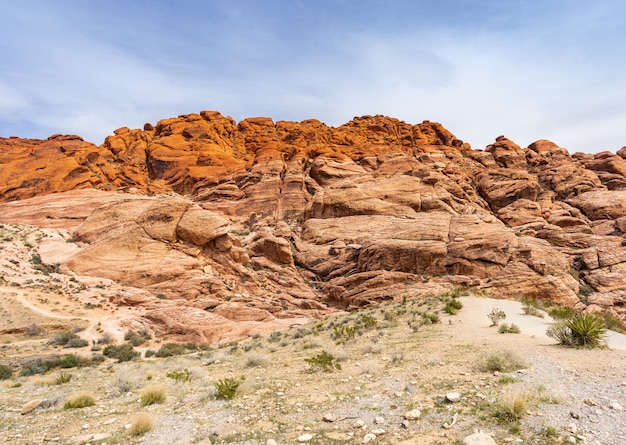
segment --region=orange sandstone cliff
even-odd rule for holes
[[[274,122],[269,118],[252,118],[237,122],[216,112],[204,111],[145,125],[143,130],[118,129],[100,147],[73,136],[53,135],[47,140],[0,139],[0,221],[68,230],[74,243],[44,242],[38,247],[41,259],[62,274],[106,278],[133,291],[106,295],[110,302],[142,308],[135,323],[146,323],[163,334],[212,343],[237,340],[335,311],[445,291],[457,286],[473,286],[499,298],[538,298],[588,311],[602,311],[626,320],[626,169],[625,148],[616,153],[574,154],[544,139],[524,149],[502,136],[484,150],[475,150],[435,122],[412,125],[389,117],[364,115],[334,129],[318,121]]]

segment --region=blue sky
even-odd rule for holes
[[[479,150],[503,134],[524,147],[538,139],[550,139],[573,152],[616,151],[626,143],[626,2],[609,0],[468,0],[252,1],[131,0],[119,1],[22,0],[2,3],[0,37],[0,135],[44,138],[54,133],[73,133],[99,144],[119,126],[142,127],[144,123],[202,110],[217,110],[238,120],[255,116],[271,116],[275,121],[317,118],[335,127],[364,114],[385,114],[412,123],[437,121]]]

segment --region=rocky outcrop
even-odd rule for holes
[[[363,116],[334,129],[318,121],[276,122],[268,118],[249,118],[238,123],[218,113],[206,111],[161,121],[142,130],[119,129],[98,147],[75,136],[53,136],[46,141],[0,138],[0,220],[67,229],[75,242],[61,254],[62,246],[45,246],[65,273],[99,276],[161,296],[144,303],[146,319],[163,332],[201,339],[213,342],[231,340],[262,329],[253,326],[274,326],[340,309],[441,292],[458,285],[475,286],[501,298],[536,298],[561,303],[583,310],[601,310],[626,318],[626,282],[622,278],[626,261],[626,164],[624,153],[573,154],[549,141],[539,140],[525,149],[502,136],[484,150],[474,150],[439,124],[426,121],[416,126],[384,116]]]

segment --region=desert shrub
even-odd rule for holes
[[[581,313],[568,320],[558,322],[548,329],[546,334],[552,338],[556,339],[561,345],[577,347],[588,347],[592,348],[602,346],[605,336],[606,330],[603,319],[593,314],[589,314]]]
[[[152,417],[145,413],[143,414],[139,414],[133,421],[129,430],[129,434],[132,436],[137,437],[141,436],[149,432],[153,429],[154,425],[154,421]]]
[[[181,355],[186,353],[187,349],[184,345],[176,343],[167,343],[162,346],[159,349],[155,354],[156,357],[167,357]]]
[[[522,300],[522,309],[525,314],[528,315],[536,316],[540,318],[544,318],[544,315],[539,308],[539,305],[536,300],[526,298]]]
[[[216,397],[219,399],[232,400],[241,384],[245,380],[245,376],[241,376],[237,379],[228,377],[223,379],[220,379],[214,383],[216,391]]]
[[[191,375],[190,371],[186,368],[184,370],[180,371],[173,371],[166,374],[167,377],[175,380],[178,382],[187,382],[191,381]]]
[[[124,339],[129,342],[134,346],[139,346],[143,344],[148,340],[150,340],[151,336],[147,333],[140,334],[134,331],[130,330],[125,333]]]
[[[145,388],[142,392],[140,398],[140,405],[143,407],[155,404],[161,404],[165,402],[166,398],[165,386],[158,384],[154,385],[151,385]]]
[[[55,378],[55,383],[56,385],[60,385],[66,383],[68,383],[71,379],[72,375],[70,373],[63,371],[61,371]]]
[[[61,363],[61,357],[54,355],[53,356],[39,357],[41,356],[30,358],[25,360],[20,371],[20,376],[30,376],[44,373],[52,369],[60,367]]]
[[[489,319],[490,319],[492,323],[491,326],[498,326],[501,321],[505,319],[506,319],[506,313],[502,310],[498,308],[493,308],[491,312],[487,315]]]
[[[267,365],[269,361],[267,357],[261,354],[251,352],[246,355],[245,366],[247,368],[259,367],[263,367]]]
[[[547,311],[549,315],[553,318],[557,320],[561,320],[573,318],[576,314],[576,310],[570,307],[564,306],[550,306]]]
[[[423,314],[422,315],[422,323],[425,324],[435,324],[440,322],[440,318],[438,314],[431,312],[427,312]]]
[[[463,307],[463,305],[461,301],[455,298],[453,298],[447,302],[445,308],[444,307],[445,312],[451,315],[456,315]]]
[[[53,345],[58,345],[63,346],[68,343],[71,339],[77,337],[76,335],[68,331],[64,331],[56,334],[48,341],[48,344]]]
[[[5,380],[10,379],[13,375],[13,369],[9,366],[2,364],[0,364],[0,380]]]
[[[484,371],[488,371],[492,372],[496,371],[501,372],[509,372],[525,368],[527,365],[525,361],[511,351],[505,350],[494,352],[482,358],[480,365],[480,368]]]
[[[532,397],[526,392],[519,388],[513,388],[503,394],[499,404],[495,404],[494,415],[495,417],[504,422],[516,422],[525,416],[529,408]]]
[[[313,357],[309,358],[304,358],[305,362],[309,363],[311,371],[315,371],[330,372],[337,368],[337,370],[341,369],[341,365],[337,361],[334,355],[331,354],[326,351],[322,351],[322,352]]]
[[[90,394],[82,393],[69,397],[64,404],[63,408],[67,410],[68,409],[74,409],[87,407],[95,405],[95,400]]]
[[[103,351],[103,355],[110,358],[115,358],[119,362],[123,362],[132,360],[140,355],[139,352],[135,351],[133,345],[129,343],[125,343],[121,345],[109,345],[105,347]]]
[[[72,355],[67,355],[61,358],[59,365],[62,368],[70,368],[75,367],[79,365],[79,358],[77,355],[71,354]]]
[[[153,357],[155,355],[155,351],[151,349],[147,349],[149,350],[146,350],[144,356],[147,358]]]
[[[622,334],[626,334],[626,329],[619,318],[612,314],[607,311],[604,315],[604,323],[606,328],[611,330]]]
[[[65,348],[77,348],[86,346],[90,343],[88,341],[77,336],[76,336],[72,338],[64,345],[62,346]]]
[[[30,337],[34,337],[43,334],[45,331],[42,327],[34,323],[26,327],[24,331],[26,335]]]
[[[501,333],[513,333],[517,334],[521,332],[520,327],[515,324],[511,324],[503,323],[499,325],[498,332]]]

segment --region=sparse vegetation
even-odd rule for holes
[[[151,385],[143,389],[141,393],[140,400],[140,405],[143,407],[155,404],[161,404],[165,403],[166,399],[166,391],[164,386],[160,384],[154,384],[156,385]]]
[[[136,347],[141,345],[152,338],[147,332],[138,333],[134,331],[130,330],[125,333],[124,339]]]
[[[190,371],[186,368],[181,371],[173,371],[166,374],[167,377],[173,379],[178,382],[190,382],[191,380],[191,375]]]
[[[445,312],[451,315],[456,315],[463,307],[463,303],[459,300],[455,298],[453,298],[447,302],[445,307],[444,310]]]
[[[215,388],[216,392],[216,398],[220,399],[229,400],[233,399],[239,387],[243,382],[245,380],[245,376],[241,376],[238,378],[232,378],[228,377],[226,378],[220,379],[214,383]]]
[[[330,372],[334,370],[341,370],[341,365],[337,361],[334,355],[331,354],[326,351],[322,351],[322,352],[313,357],[303,359],[308,363],[310,367],[311,371],[315,371]]]
[[[134,437],[142,436],[149,432],[153,429],[154,425],[154,421],[152,417],[145,413],[143,413],[136,416],[133,421],[129,430],[129,434]]]
[[[557,322],[547,330],[546,334],[558,341],[558,343],[565,346],[594,348],[603,346],[603,343],[606,331],[603,319],[593,314],[581,313],[570,319]]]
[[[162,346],[159,349],[155,354],[156,357],[167,357],[181,355],[186,353],[187,349],[184,345],[177,343],[167,343]]]
[[[67,383],[71,380],[72,375],[70,373],[63,371],[62,371],[56,375],[55,380],[55,385],[59,385]]]
[[[521,330],[518,325],[514,324],[511,324],[503,323],[499,325],[498,330],[499,333],[512,333],[517,334],[521,332]]]
[[[500,322],[506,319],[506,313],[502,310],[498,308],[493,308],[491,312],[487,315],[488,317],[491,321],[491,326],[497,326],[501,323]]]
[[[507,350],[500,350],[483,357],[480,368],[484,371],[488,371],[492,372],[496,371],[501,372],[509,372],[525,368],[527,365],[524,360],[512,352]]]
[[[70,396],[65,402],[63,406],[64,409],[77,409],[95,405],[95,401],[94,397],[89,394],[85,393],[81,393],[76,395]]]
[[[535,300],[526,298],[522,300],[522,309],[525,314],[535,316],[540,318],[544,318],[544,314],[539,307],[539,303]]]
[[[119,362],[124,362],[132,360],[136,358],[140,355],[139,352],[135,351],[133,345],[129,343],[125,343],[121,345],[109,345],[104,348],[103,353],[104,356],[116,359]]]
[[[0,380],[5,380],[10,379],[13,375],[13,369],[9,366],[2,364],[0,364]]]

